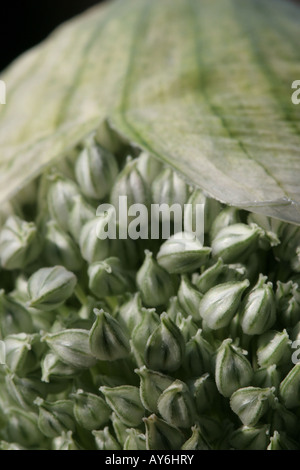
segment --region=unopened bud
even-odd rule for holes
[[[202,300],[203,294],[195,288],[188,278],[186,274],[181,277],[181,282],[178,291],[177,296],[179,304],[186,314],[192,316],[193,320],[197,322],[201,322],[201,318],[200,316],[199,309],[200,301]]]
[[[198,377],[203,374],[207,372],[211,371],[212,365],[212,359],[214,351],[212,347],[207,340],[203,336],[200,328],[195,335],[186,343],[185,354],[183,362],[183,369],[185,374],[190,377]]]
[[[268,444],[269,440],[269,425],[260,425],[255,427],[247,426],[243,426],[234,431],[230,436],[230,443],[233,448],[237,450],[265,450]]]
[[[78,271],[82,267],[83,261],[77,246],[70,236],[66,232],[62,231],[54,221],[49,221],[46,225],[43,252],[46,260],[48,264],[53,266],[60,265],[71,271]]]
[[[64,432],[70,431],[74,432],[76,427],[74,419],[73,410],[73,404],[71,400],[60,400],[53,402],[46,401],[40,398],[35,399],[35,403],[39,408],[39,413],[38,424],[39,428],[43,434],[47,437],[52,438],[59,436]]]
[[[168,388],[164,390],[158,400],[158,409],[160,414],[165,421],[177,427],[187,428],[191,427],[194,421],[196,411],[193,399],[187,386],[185,383],[179,380],[175,380]]]
[[[176,450],[180,449],[183,444],[185,439],[184,436],[179,429],[174,426],[169,424],[165,421],[159,418],[154,414],[153,414],[146,418],[143,419],[146,429],[146,440],[147,450]]]
[[[211,450],[210,446],[208,444],[204,438],[199,427],[199,426],[196,425],[192,427],[192,434],[190,438],[182,445],[181,450],[187,451],[188,450]]]
[[[50,177],[51,183],[47,193],[48,207],[51,217],[55,220],[62,230],[68,233],[69,229],[69,216],[74,205],[74,197],[80,194],[79,188],[77,186],[72,180],[68,179],[63,176],[59,175],[51,175]]]
[[[95,442],[98,450],[121,450],[121,446],[120,445],[117,441],[111,434],[108,427],[106,427],[102,430],[96,431],[97,430],[92,431],[92,433],[95,438]]]
[[[281,399],[286,408],[290,409],[294,408],[299,407],[300,403],[300,392],[299,394],[300,386],[300,362],[298,362],[290,371],[280,384],[280,388],[279,390]]]
[[[99,429],[109,421],[111,413],[110,409],[106,403],[101,397],[91,393],[78,389],[74,395],[74,414],[75,418],[79,425],[86,429],[90,431]]]
[[[250,387],[241,388],[232,394],[230,401],[230,406],[234,413],[236,413],[244,425],[251,426],[255,426],[269,408],[273,406],[275,398],[273,393],[273,389],[269,388],[264,389],[256,387],[248,386]]]
[[[140,425],[144,416],[145,411],[140,399],[139,389],[137,387],[128,385],[116,387],[112,388],[103,386],[104,387],[100,387],[100,391],[104,394],[106,401],[111,408],[116,414],[122,422],[126,425],[130,427],[136,427]]]
[[[153,413],[158,413],[158,405],[157,407],[158,400],[163,391],[169,387],[174,381],[173,378],[165,375],[156,371],[150,370],[144,366],[139,369],[136,369],[135,372],[139,375],[140,379],[140,395],[141,401],[144,407],[149,411]]]
[[[143,434],[139,431],[133,428],[127,430],[128,437],[127,438],[124,444],[123,450],[146,450],[146,438],[144,434]]]

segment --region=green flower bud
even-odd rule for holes
[[[267,367],[273,364],[279,366],[282,364],[290,361],[292,352],[291,351],[291,341],[288,334],[286,330],[284,330],[281,332],[270,330],[265,333],[258,338],[258,343],[257,356],[258,364],[262,367]]]
[[[27,448],[40,445],[43,441],[43,436],[37,425],[38,418],[36,414],[27,410],[23,410],[19,408],[11,407],[8,411],[8,416],[7,425],[5,429],[5,438],[7,441],[14,442],[18,444]]]
[[[111,416],[111,420],[114,432],[117,438],[118,443],[123,447],[128,436],[127,432],[129,428],[124,424],[114,412],[112,412]]]
[[[193,320],[192,316],[184,317],[181,312],[178,312],[174,323],[177,325],[181,332],[184,338],[186,344],[193,336],[195,336],[198,330],[198,326]]]
[[[57,223],[61,229],[68,233],[69,230],[69,216],[73,208],[74,204],[74,197],[80,194],[79,188],[77,186],[73,181],[61,175],[54,174],[49,177],[51,183],[47,193],[48,208],[51,216]]]
[[[116,387],[111,388],[103,386],[104,387],[100,387],[100,391],[104,394],[106,401],[111,408],[122,422],[126,425],[130,427],[136,427],[140,425],[144,416],[145,411],[140,399],[139,389],[137,387],[128,385]]]
[[[218,441],[224,437],[224,421],[221,421],[221,417],[213,414],[205,415],[204,413],[203,415],[199,415],[198,420],[198,424],[200,428],[202,434],[205,438],[214,448],[218,446]],[[228,434],[227,428],[225,433]]]
[[[217,262],[203,271],[202,275],[196,274],[193,275],[192,280],[193,283],[202,294],[205,294],[206,292],[217,284],[219,284],[218,280],[221,274],[226,270],[227,266],[223,262],[220,257]]]
[[[253,385],[257,387],[264,388],[268,388],[266,387],[272,388],[272,387],[276,390],[278,390],[280,382],[280,374],[275,363],[272,365],[266,367],[262,367],[256,370],[255,370],[253,378]]]
[[[156,307],[167,303],[170,297],[175,294],[175,287],[172,278],[168,272],[164,269],[154,260],[151,252],[146,250],[145,255],[145,260],[137,273],[136,280],[138,288],[141,294],[142,300],[144,304],[150,307]]]
[[[101,310],[94,309],[96,319],[89,333],[89,343],[92,354],[98,359],[104,361],[113,361],[128,356],[130,349],[129,341],[126,335],[125,335],[119,322],[108,313]]]
[[[85,200],[81,195],[76,195],[73,199],[73,206],[71,211],[69,215],[69,219],[68,224],[70,233],[76,242],[79,243],[81,230],[84,225],[91,220],[95,218],[95,209],[89,204]]]
[[[233,432],[230,437],[230,443],[233,448],[237,450],[266,450],[269,440],[269,425],[261,425],[253,427],[247,426],[243,426]]]
[[[256,387],[248,386],[250,387],[241,388],[232,394],[230,401],[230,406],[234,413],[236,413],[244,425],[251,426],[255,426],[262,417],[274,403],[273,389],[269,388],[264,389]]]
[[[46,225],[44,241],[44,248],[43,253],[48,264],[53,266],[57,265],[61,265],[70,271],[78,271],[82,267],[83,261],[77,246],[69,235],[60,229],[58,225],[53,221],[49,221]]]
[[[162,244],[157,255],[157,260],[158,264],[171,274],[181,274],[194,271],[207,262],[211,249],[203,246],[197,238],[189,233],[181,232],[172,236]]]
[[[92,433],[95,438],[95,442],[98,450],[121,450],[121,447],[114,437],[111,434],[108,427],[105,427],[104,430],[96,431],[92,431]]]
[[[20,334],[8,335],[4,340],[6,355],[6,364],[10,370],[10,371],[15,373],[21,377],[25,377],[29,372],[36,370],[39,366],[39,358],[36,354],[36,352],[33,348],[34,344],[39,341],[39,335],[35,334],[31,334],[19,333]]]
[[[162,165],[160,161],[156,158],[152,156],[145,152],[142,152],[138,157],[136,167],[139,172],[146,183],[150,186],[162,170]]]
[[[44,397],[46,394],[46,386],[37,379],[33,378],[19,377],[15,374],[7,373],[5,377],[5,382],[10,398],[13,399],[16,404],[17,405],[24,409],[31,409],[35,398],[42,395]]]
[[[290,371],[283,380],[280,385],[280,389],[279,390],[281,399],[286,408],[290,409],[294,408],[299,407],[300,403],[300,362],[298,362]]]
[[[120,295],[133,290],[133,282],[131,278],[131,273],[127,271],[123,268],[119,259],[115,257],[110,257],[104,261],[92,263],[88,268],[89,288],[96,297],[101,299],[108,296]]]
[[[267,276],[260,275],[257,283],[244,300],[241,313],[241,325],[243,332],[249,335],[261,334],[263,333],[272,327],[276,320],[276,308],[275,299],[271,282],[266,283]]]
[[[221,210],[216,216],[212,223],[210,231],[210,237],[212,241],[222,229],[227,227],[231,225],[238,224],[241,222],[240,214],[240,210],[234,207],[228,206]]]
[[[0,264],[2,268],[7,270],[22,269],[27,266],[37,258],[41,250],[41,244],[37,229],[34,223],[25,221],[16,216],[10,216],[2,228],[0,235]]]
[[[75,432],[75,427],[76,429],[73,412],[73,404],[71,400],[60,400],[53,402],[45,401],[39,397],[35,399],[35,404],[39,407],[39,411],[38,426],[40,430],[46,437],[53,438],[59,436],[64,432],[70,431]]]
[[[234,345],[231,339],[224,340],[217,353],[216,361],[215,378],[216,384],[219,391],[224,397],[229,397],[237,390],[250,384],[253,376],[253,370],[250,363],[245,356],[242,350]]]
[[[126,300],[122,304],[118,309],[115,317],[118,321],[123,329],[131,333],[137,325],[141,322],[143,317],[142,312],[142,308],[141,296],[139,292],[132,294],[127,294]]]
[[[100,217],[95,217],[92,219],[87,221],[82,227],[79,237],[79,244],[82,257],[90,264],[95,262],[102,261],[112,255],[113,245],[113,240],[110,240],[108,236],[106,239],[100,239],[98,235],[107,224],[112,216],[112,212],[108,211]]]
[[[202,330],[200,328],[195,335],[187,342],[185,354],[183,362],[183,369],[185,373],[188,377],[198,377],[206,372],[210,371],[212,367],[212,358],[214,351],[211,345],[204,338],[202,334]]]
[[[178,291],[177,295],[179,304],[186,314],[192,316],[193,320],[197,322],[201,322],[201,318],[199,313],[199,309],[200,301],[202,300],[203,294],[196,289],[195,288],[188,278],[186,274],[181,277],[181,282]]]
[[[158,409],[160,414],[165,421],[177,427],[187,428],[191,427],[194,421],[196,412],[194,402],[189,390],[186,384],[179,380],[175,380],[168,388],[163,391],[158,400]]]
[[[66,379],[75,377],[78,373],[78,368],[73,367],[60,360],[56,354],[49,352],[42,358],[41,363],[42,379],[41,377],[42,382],[49,383],[51,379]]]
[[[85,140],[84,147],[81,151],[76,161],[75,170],[76,178],[83,194],[89,198],[96,199],[102,199],[109,194],[112,185],[118,173],[118,164],[113,154],[98,144],[95,139],[94,134]]]
[[[155,179],[152,184],[152,198],[154,203],[159,205],[164,204],[171,206],[174,204],[180,204],[182,208],[187,201],[188,195],[188,187],[181,177],[169,167],[164,167],[160,173]],[[172,218],[172,212],[171,215]]]
[[[178,369],[183,361],[185,350],[185,344],[184,339],[179,329],[172,320],[168,318],[166,314],[161,314],[161,322],[154,331],[149,338],[146,345],[145,358],[146,365],[151,369],[168,372],[172,372]]]
[[[247,220],[248,224],[256,224],[264,230],[266,239],[268,240],[271,247],[277,246],[280,242],[280,238],[286,224],[280,220],[275,218],[266,216],[262,214],[253,213],[249,213]]]
[[[210,410],[217,409],[220,403],[220,395],[217,389],[215,382],[209,373],[206,373],[201,376],[195,380],[189,381],[189,385],[198,413],[201,414],[209,412]]]
[[[212,253],[214,257],[221,257],[225,263],[233,263],[247,258],[247,257],[251,252],[255,251],[258,245],[258,241],[263,232],[256,224],[248,225],[240,223],[238,224],[234,224],[224,228],[216,235],[212,242]]]
[[[156,371],[150,370],[144,366],[139,369],[135,369],[135,372],[139,375],[140,379],[140,398],[143,405],[147,410],[153,413],[158,413],[158,400],[163,391],[169,387],[175,380],[171,377],[167,376]]]
[[[0,330],[3,338],[4,337],[11,334],[16,334],[21,332],[26,333],[32,333],[34,329],[32,320],[30,315],[27,309],[10,295],[5,295],[4,290],[0,291]]]
[[[192,434],[190,438],[182,445],[181,450],[211,450],[210,446],[208,444],[202,435],[201,431],[199,427],[199,426],[196,425],[192,427]]]
[[[93,367],[97,363],[97,359],[92,355],[89,344],[89,331],[81,329],[66,329],[68,330],[63,330],[56,333],[47,333],[42,339],[59,358],[59,359],[72,367],[80,369]]]
[[[248,288],[250,284],[248,280],[246,280],[239,282],[230,282],[221,284],[211,288],[208,292],[205,293],[200,303],[199,309],[201,317],[205,320],[209,328],[214,329],[218,329],[227,326],[231,321],[237,312],[240,305],[241,298],[244,291]]]
[[[56,267],[42,268],[35,272],[28,280],[28,292],[30,299],[30,307],[38,308],[44,310],[52,310],[63,304],[73,293],[77,280],[76,276],[72,272],[68,271],[62,266],[54,266]]]
[[[297,437],[299,433],[299,419],[297,415],[290,411],[286,409],[286,407],[279,402],[275,402],[275,409],[271,411],[271,416],[269,419],[272,430],[277,430],[281,432],[286,432],[292,437]]]
[[[132,344],[138,353],[143,359],[145,350],[148,339],[160,323],[160,319],[158,315],[154,309],[150,309],[142,308],[141,312],[142,314],[142,319],[138,325],[134,329],[132,333]]]
[[[74,400],[74,414],[75,418],[79,425],[86,429],[90,431],[99,429],[109,421],[111,413],[110,409],[106,403],[101,397],[91,393],[78,389],[73,396]]]
[[[285,224],[282,230],[280,235],[280,239],[281,243],[274,248],[274,252],[275,256],[279,258],[280,260],[290,262],[297,254],[297,250],[300,245],[300,227],[296,225],[292,224]]]
[[[278,431],[274,431],[274,435],[270,438],[270,442],[267,448],[267,450],[299,450],[298,444],[294,441],[288,437],[287,437],[285,433],[279,433]]]
[[[187,204],[185,208],[185,216],[187,223],[186,230],[195,233],[197,216],[197,205],[202,205],[204,214],[203,227],[205,234],[208,234],[211,228],[213,222],[217,216],[221,209],[221,204],[216,200],[205,195],[203,191],[199,189],[195,189],[189,197]]]
[[[144,434],[143,434],[139,431],[133,428],[127,430],[128,436],[124,444],[123,450],[146,450],[146,438]]]
[[[77,443],[74,440],[72,435],[72,431],[67,431],[69,432],[63,432],[61,436],[55,437],[53,440],[53,450],[65,451],[70,450],[68,451],[80,450]]]
[[[177,296],[171,296],[168,302],[168,306],[166,312],[169,318],[176,323],[179,312],[183,317],[185,313],[179,304]]]
[[[181,431],[174,426],[167,423],[163,420],[158,418],[154,413],[147,418],[143,419],[146,429],[146,444],[147,450],[176,450],[180,449],[184,442],[185,438]]]
[[[278,315],[279,319],[284,326],[289,327],[294,326],[297,322],[299,318],[300,314],[300,294],[298,284],[291,281],[284,283],[280,281],[277,281],[277,287],[275,296],[276,300]]]

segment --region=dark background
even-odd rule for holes
[[[5,0],[1,0],[0,9],[0,71],[2,71],[9,63],[23,52],[41,41],[58,25],[64,21],[80,13],[95,4],[103,2],[103,0]],[[300,0],[285,0],[297,2],[300,6]]]

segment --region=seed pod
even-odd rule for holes
[[[169,167],[164,167],[160,173],[155,179],[152,184],[152,198],[154,203],[159,205],[164,204],[171,206],[174,204],[179,204],[182,208],[187,201],[188,195],[188,187],[181,177]]]
[[[96,319],[89,333],[89,343],[92,354],[98,359],[104,361],[112,361],[123,358],[128,356],[130,349],[129,340],[122,330],[122,328],[118,321],[109,314],[103,310],[94,309]]]
[[[191,316],[195,322],[201,322],[201,318],[199,313],[199,309],[200,301],[202,300],[203,294],[195,288],[186,275],[181,275],[181,282],[178,291],[177,295],[179,304],[186,314]]]
[[[29,373],[35,370],[39,367],[39,358],[35,353],[33,349],[33,344],[39,341],[39,334],[32,334],[18,333],[20,334],[8,335],[4,340],[6,356],[6,364],[11,372],[15,373],[21,377],[25,377]]]
[[[89,204],[85,200],[81,195],[77,195],[73,197],[73,206],[71,211],[69,215],[69,219],[68,224],[70,233],[76,242],[79,243],[81,230],[84,225],[91,220],[95,218],[95,209]]]
[[[68,330],[63,330],[56,333],[48,333],[41,339],[46,342],[52,351],[65,363],[75,368],[81,369],[93,367],[97,363],[97,359],[92,354],[89,345],[89,331],[81,329],[66,329]]]
[[[74,419],[73,410],[73,404],[71,400],[60,400],[53,402],[45,401],[39,397],[35,399],[35,404],[39,407],[39,411],[38,426],[41,431],[46,437],[53,438],[59,436],[64,432],[70,431],[74,432],[76,427]]]
[[[120,306],[117,312],[115,317],[120,324],[122,328],[123,328],[131,334],[135,327],[141,322],[143,317],[142,312],[142,308],[143,308],[141,300],[141,296],[139,292],[132,294],[127,294],[126,300]]]
[[[115,257],[110,257],[104,261],[92,263],[88,268],[89,288],[96,297],[101,299],[110,296],[120,295],[133,290],[134,286],[131,277],[131,273],[127,271],[123,268],[119,259]]]
[[[275,296],[279,320],[280,320],[282,325],[289,327],[295,326],[299,318],[300,312],[300,296],[298,284],[292,281],[285,282],[277,281],[277,287]]]
[[[73,181],[63,176],[58,174],[54,174],[49,177],[51,183],[48,189],[47,196],[48,208],[52,219],[56,221],[60,228],[66,232],[70,231],[69,230],[69,216],[73,208],[74,204],[74,197],[80,194],[79,188],[77,186]]]
[[[223,342],[218,351],[216,359],[215,379],[218,390],[224,397],[229,397],[237,390],[250,384],[253,376],[253,370],[249,362],[244,355],[243,351],[239,347],[234,346],[231,339],[225,339]]]
[[[163,420],[158,418],[154,413],[147,418],[143,419],[146,429],[146,444],[147,450],[176,450],[180,449],[184,442],[184,436],[179,429],[167,423]]]
[[[79,250],[77,246],[69,235],[60,229],[56,222],[52,221],[48,221],[45,228],[44,245],[43,253],[48,264],[52,266],[61,265],[70,271],[77,271],[81,269],[83,262]]]
[[[98,450],[121,450],[121,447],[114,437],[111,434],[108,427],[105,427],[104,430],[96,431],[92,431],[92,433],[95,438],[95,442]]]
[[[145,351],[145,361],[147,366],[151,369],[167,372],[172,372],[178,369],[183,361],[185,350],[185,344],[184,339],[179,329],[172,320],[168,318],[166,314],[161,314],[161,322],[148,339]]]
[[[109,421],[111,413],[110,409],[106,403],[101,397],[91,393],[78,389],[73,396],[74,400],[74,414],[75,418],[79,425],[86,429],[90,431],[99,429]]]
[[[139,172],[146,183],[150,186],[162,170],[162,165],[160,161],[156,158],[150,155],[146,152],[142,152],[138,157],[136,167]]]
[[[192,434],[190,438],[182,445],[181,450],[187,451],[190,450],[211,450],[210,446],[208,444],[202,435],[201,431],[198,425],[196,425],[192,427]]]
[[[158,326],[160,323],[160,319],[158,315],[154,309],[150,309],[142,308],[142,319],[138,325],[134,329],[132,335],[132,343],[134,347],[143,359],[147,341],[148,339]]]
[[[182,274],[194,271],[207,262],[211,249],[208,247],[204,247],[197,238],[186,232],[181,232],[172,236],[162,244],[157,255],[157,260],[158,264],[171,274]]]
[[[78,373],[78,368],[73,367],[67,364],[60,359],[55,353],[49,352],[42,358],[41,363],[42,379],[41,377],[42,382],[49,383],[51,379],[66,379],[75,377]]]
[[[257,283],[246,297],[243,303],[241,313],[241,325],[243,332],[249,335],[261,334],[270,329],[276,321],[276,308],[275,299],[271,282],[266,283],[267,276],[260,275]]]
[[[224,208],[217,214],[215,218],[212,222],[210,232],[210,239],[213,240],[222,229],[235,224],[241,223],[240,212],[240,210],[234,207],[230,206]]]
[[[10,216],[2,228],[0,234],[0,264],[2,268],[7,270],[22,269],[24,268],[34,261],[38,256],[41,250],[41,243],[36,226],[33,222],[27,222],[21,219],[17,216]]]
[[[291,354],[291,341],[288,334],[286,330],[284,330],[281,332],[270,330],[265,333],[258,338],[258,343],[257,356],[258,364],[262,367],[267,367],[273,364],[279,366],[285,363],[290,362]]]
[[[274,364],[267,367],[262,367],[254,371],[253,381],[253,385],[257,387],[264,388],[268,388],[266,387],[272,388],[272,387],[276,390],[280,389],[279,388],[280,380],[280,374],[277,368],[277,364]]]
[[[139,369],[135,369],[135,372],[139,375],[140,379],[140,398],[143,405],[147,410],[153,413],[158,413],[158,400],[163,391],[169,387],[174,381],[173,378],[165,375],[156,371],[150,370],[144,366]]]
[[[274,431],[274,435],[270,438],[270,442],[267,448],[267,450],[299,450],[299,448],[297,442],[293,441],[293,440],[286,436],[286,433],[279,433],[278,431]]]
[[[69,451],[80,450],[77,443],[74,440],[72,435],[72,431],[67,431],[69,432],[63,432],[61,436],[57,437],[54,438],[52,442],[53,448],[53,450],[64,451]]]
[[[259,237],[264,233],[256,224],[248,225],[240,223],[238,224],[234,224],[224,228],[216,235],[212,242],[212,253],[214,257],[221,257],[225,263],[233,263],[247,258],[247,256],[257,248]]]
[[[36,414],[27,410],[23,410],[19,408],[10,407],[8,411],[7,416],[7,424],[5,430],[5,438],[7,441],[14,442],[26,448],[42,445],[40,444],[43,443],[43,436],[37,424],[38,418]]]
[[[127,438],[124,444],[123,450],[146,450],[146,438],[144,434],[143,434],[139,431],[133,428],[127,430],[128,437]]]
[[[30,299],[30,307],[38,308],[44,310],[52,310],[63,304],[72,294],[78,279],[72,272],[68,271],[62,266],[56,266],[49,268],[42,268],[35,272],[28,280],[28,292]]]
[[[279,390],[282,401],[286,408],[290,409],[294,408],[299,407],[300,403],[300,392],[299,394],[300,386],[300,362],[298,362],[290,371],[283,380],[280,385],[280,389]]]
[[[118,167],[117,162],[113,154],[97,143],[94,135],[92,135],[84,141],[84,146],[77,158],[75,168],[76,178],[83,194],[89,198],[96,199],[102,199],[109,194],[112,185],[118,173]]]
[[[168,423],[177,427],[186,428],[191,427],[194,421],[196,411],[193,399],[187,386],[185,383],[179,380],[175,380],[168,388],[163,391],[158,400],[158,410],[163,419]]]
[[[234,316],[237,312],[240,305],[241,298],[244,291],[248,288],[250,284],[248,280],[246,280],[239,282],[230,282],[221,284],[211,288],[203,297],[200,303],[199,309],[201,317],[206,321],[208,327],[215,330],[229,325]]]
[[[261,425],[253,427],[247,426],[243,426],[234,431],[230,436],[230,443],[233,448],[237,450],[266,450],[269,440],[269,425]]]
[[[168,272],[160,266],[158,264],[153,258],[151,251],[145,251],[145,260],[137,273],[136,280],[138,288],[141,294],[142,300],[145,305],[151,307],[159,306],[167,303],[170,297],[175,294],[175,287],[172,278]]]
[[[0,329],[2,337],[6,337],[7,335],[21,333],[19,332],[28,333],[32,333],[34,329],[33,323],[30,315],[27,309],[10,295],[5,295],[4,291],[0,289]]]
[[[102,261],[112,255],[112,240],[108,238],[104,239],[100,239],[98,235],[101,231],[107,225],[112,214],[109,210],[108,212],[101,217],[95,217],[84,224],[81,230],[79,237],[79,241],[80,251],[83,258],[86,261],[90,264],[95,262]]]
[[[207,372],[211,371],[212,365],[212,357],[214,352],[212,347],[203,337],[201,329],[199,329],[195,335],[186,343],[185,354],[182,367],[184,372],[187,377],[197,377]]]
[[[116,414],[122,422],[126,425],[130,427],[135,427],[139,426],[142,422],[143,417],[145,411],[140,399],[139,390],[137,387],[128,385],[121,386],[112,388],[108,387],[100,387],[100,391],[104,394],[106,401],[111,408]]]
[[[237,414],[244,425],[251,426],[255,426],[262,417],[273,404],[275,398],[273,394],[273,389],[267,388],[264,389],[256,387],[248,386],[250,387],[241,388],[232,394],[230,401],[230,405],[233,412]]]
[[[207,413],[210,410],[215,410],[219,408],[220,402],[220,395],[217,389],[215,382],[209,373],[206,373],[194,380],[190,380],[188,384],[195,402],[196,408],[199,414]]]
[[[197,205],[202,205],[203,216],[203,222],[202,233],[208,234],[211,228],[212,224],[220,211],[222,206],[218,201],[205,195],[202,190],[197,189],[193,191],[188,200],[185,209],[185,230],[195,233],[196,229],[197,213]]]

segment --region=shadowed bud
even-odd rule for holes
[[[98,359],[104,361],[112,361],[126,357],[130,351],[129,341],[127,337],[124,333],[119,322],[108,313],[101,310],[94,309],[96,319],[89,333],[89,341],[91,352]]]
[[[49,268],[42,268],[35,272],[28,280],[28,292],[30,299],[30,307],[37,308],[43,310],[52,310],[63,304],[73,293],[77,280],[76,276],[72,272],[68,271],[62,266],[56,266]]]
[[[25,221],[16,216],[10,216],[2,228],[0,234],[0,264],[3,269],[11,270],[18,269],[22,269],[35,260],[41,251],[41,243],[35,223]]]
[[[114,412],[112,412],[111,416],[111,420],[114,432],[120,445],[123,447],[128,436],[127,432],[129,428],[122,422]]]
[[[279,319],[284,326],[289,327],[294,326],[297,322],[299,318],[300,314],[300,294],[298,284],[291,281],[284,283],[280,281],[277,281],[277,287],[275,296],[278,314]]]
[[[36,398],[35,403],[39,408],[38,426],[41,431],[46,437],[53,438],[59,436],[64,432],[70,431],[74,432],[76,427],[74,419],[73,410],[73,404],[71,400],[60,400],[53,402],[46,401],[40,398]]]
[[[79,425],[86,429],[90,431],[99,429],[109,421],[111,413],[110,409],[106,403],[101,397],[91,393],[78,389],[74,395],[73,393],[74,403],[74,414],[75,418]]]
[[[241,312],[241,325],[243,332],[249,335],[261,334],[263,333],[272,327],[276,320],[276,308],[275,299],[273,291],[273,287],[271,282],[266,283],[267,276],[260,275],[257,283],[244,300]]]
[[[204,270],[201,275],[197,274],[192,277],[193,283],[202,294],[204,294],[210,289],[218,283],[218,279],[222,273],[226,270],[226,266],[223,262],[221,257],[216,263]]]
[[[219,406],[220,402],[220,395],[217,389],[215,382],[209,373],[205,373],[200,377],[188,383],[190,389],[196,406],[197,411],[201,414],[206,413],[210,410],[215,409]]]
[[[141,322],[143,317],[142,312],[143,307],[141,300],[141,296],[139,292],[132,294],[127,294],[126,300],[120,306],[117,312],[115,317],[123,328],[130,333],[131,333],[137,325]]]
[[[34,377],[30,378],[24,377],[23,378],[19,377],[15,374],[11,373],[7,373],[5,377],[5,383],[6,387],[11,399],[14,400],[17,405],[24,409],[32,409],[32,405],[34,400],[37,396],[45,396],[47,391],[46,385],[38,379]]]
[[[300,362],[298,362],[290,371],[280,384],[280,396],[283,403],[285,407],[289,409],[299,407],[300,403]]]
[[[215,379],[218,390],[224,397],[229,397],[237,390],[250,384],[253,376],[253,370],[250,363],[245,356],[240,348],[234,346],[231,339],[225,339],[223,342],[218,351],[216,359]]]
[[[194,271],[207,262],[209,256],[211,251],[210,247],[203,247],[202,243],[194,236],[189,233],[181,232],[172,236],[162,244],[157,255],[157,260],[158,264],[171,274],[180,274],[192,272]]]
[[[172,320],[168,318],[167,314],[162,314],[160,323],[147,341],[145,353],[145,361],[147,366],[151,369],[168,372],[172,372],[178,369],[180,366],[184,357],[185,349],[185,344],[184,339],[179,329]]]
[[[78,156],[75,167],[76,178],[83,194],[89,198],[96,199],[102,199],[109,194],[112,185],[118,173],[118,166],[114,155],[105,149],[96,142],[94,134],[84,141],[84,147]]]
[[[208,444],[202,435],[201,431],[199,427],[199,426],[196,425],[192,427],[192,434],[190,438],[182,445],[181,450],[211,450],[210,446]]]
[[[7,336],[7,335],[21,333],[19,332],[28,333],[32,333],[34,329],[32,320],[30,315],[27,309],[10,295],[5,295],[4,291],[0,290],[0,330],[3,338]]]
[[[148,339],[158,326],[160,323],[160,316],[156,313],[155,309],[150,309],[142,308],[142,319],[138,325],[134,329],[132,333],[132,343],[134,347],[142,358],[144,357],[145,350]]]
[[[120,445],[117,441],[111,434],[108,427],[105,427],[104,430],[96,431],[92,431],[92,433],[95,438],[95,442],[98,450],[122,450]]]
[[[258,243],[259,237],[263,234],[263,230],[255,224],[249,225],[240,223],[238,224],[234,224],[224,228],[216,235],[212,242],[212,253],[214,257],[221,257],[225,263],[233,263],[245,259],[252,252],[256,250]]]
[[[8,441],[19,444],[27,448],[40,445],[41,442],[43,442],[43,435],[40,430],[37,424],[38,420],[36,413],[31,412],[27,410],[23,410],[19,408],[10,407],[8,411],[7,416],[7,424],[5,430],[5,439]]]
[[[42,379],[41,377],[42,382],[49,383],[51,379],[66,379],[75,377],[78,373],[78,368],[73,367],[67,364],[60,359],[55,353],[49,352],[42,358],[41,363]]]
[[[291,357],[291,341],[288,334],[286,330],[284,330],[281,332],[271,330],[268,331],[258,338],[258,343],[257,356],[258,364],[262,367],[267,367],[273,364],[279,366],[290,361]]]
[[[67,232],[69,231],[69,216],[74,205],[74,197],[80,194],[79,188],[77,186],[73,181],[68,179],[63,176],[59,175],[52,175],[48,178],[51,180],[51,183],[47,193],[48,208],[51,216],[57,223],[61,229]]]
[[[286,432],[291,436],[298,436],[299,424],[299,419],[296,413],[287,410],[285,406],[278,401],[276,401],[275,405],[274,410],[271,411],[270,416],[270,421],[271,429]],[[294,411],[297,412],[297,410]]]
[[[250,387],[241,388],[232,394],[230,401],[230,406],[234,413],[236,413],[244,425],[251,426],[255,426],[262,417],[274,403],[275,399],[272,388],[265,388],[265,389],[249,386]]]
[[[197,322],[201,322],[201,318],[199,313],[199,309],[200,301],[202,300],[203,294],[196,289],[190,281],[186,275],[181,276],[181,282],[178,291],[177,296],[179,304],[186,314],[192,316],[193,320]]]
[[[255,369],[253,380],[253,385],[257,387],[264,388],[268,388],[266,387],[272,388],[272,387],[276,390],[278,390],[280,382],[280,374],[277,368],[276,364],[274,364],[267,367],[262,367],[256,370]]]
[[[31,334],[19,333],[12,335],[8,335],[4,340],[6,355],[6,365],[9,367],[10,371],[15,373],[22,378],[39,367],[39,358],[34,351],[34,347],[35,343],[39,343],[39,339],[40,339],[38,334]]]
[[[238,429],[231,434],[230,439],[230,443],[233,448],[237,450],[266,450],[269,440],[269,425],[261,425],[259,426],[252,427],[248,426],[243,426]]]
[[[184,360],[183,361],[183,369],[186,375],[190,377],[198,377],[203,374],[210,371],[212,367],[212,359],[214,351],[212,347],[207,340],[203,338],[201,329],[199,329],[195,335],[186,343]]]
[[[52,351],[58,356],[60,360],[73,367],[81,369],[93,367],[97,363],[97,359],[92,355],[89,344],[89,331],[81,329],[66,329],[53,334],[48,333],[41,339],[46,342]]]
[[[111,408],[119,418],[124,424],[130,427],[136,427],[140,425],[144,416],[145,411],[140,399],[139,389],[137,387],[128,385],[116,387],[100,387],[100,391],[104,394],[106,401]]]
[[[70,236],[59,228],[55,221],[49,221],[46,225],[45,232],[43,252],[46,260],[48,264],[53,266],[60,265],[71,271],[78,271],[82,267],[83,261],[77,246]]]
[[[158,409],[160,414],[165,421],[177,427],[187,428],[191,427],[194,421],[196,412],[194,402],[187,385],[183,382],[179,380],[175,380],[168,388],[164,390],[158,400]]]
[[[277,432],[279,431],[274,431],[274,435],[270,438],[270,442],[267,448],[267,450],[299,450],[299,448],[298,443],[289,438],[284,432],[282,433]]]
[[[164,269],[154,260],[151,252],[146,250],[145,255],[145,259],[137,274],[136,279],[137,285],[141,293],[141,296],[144,304],[150,307],[154,307],[168,303],[169,298],[175,294],[175,290],[173,280],[169,273]]]
[[[174,382],[173,378],[160,373],[159,372],[150,370],[144,366],[139,369],[135,369],[135,372],[139,375],[140,379],[140,395],[141,401],[144,407],[149,411],[153,413],[158,413],[158,405],[157,407],[158,400],[163,391],[167,388]]]
[[[144,434],[143,434],[139,431],[133,428],[127,430],[128,437],[127,438],[124,444],[123,450],[146,450],[146,438]]]
[[[181,431],[172,425],[163,420],[158,418],[154,413],[147,418],[143,419],[146,429],[146,442],[147,450],[176,450],[180,449],[184,442],[185,438]]]
[[[240,282],[229,282],[212,287],[203,297],[200,303],[200,307],[199,308],[201,317],[204,319],[208,327],[212,329],[218,329],[227,326],[231,321],[239,308],[242,295],[249,285],[248,279]]]
[[[120,295],[133,290],[133,282],[130,273],[123,268],[119,259],[115,257],[110,257],[104,261],[92,263],[88,268],[89,288],[94,295],[99,299],[110,296]]]

